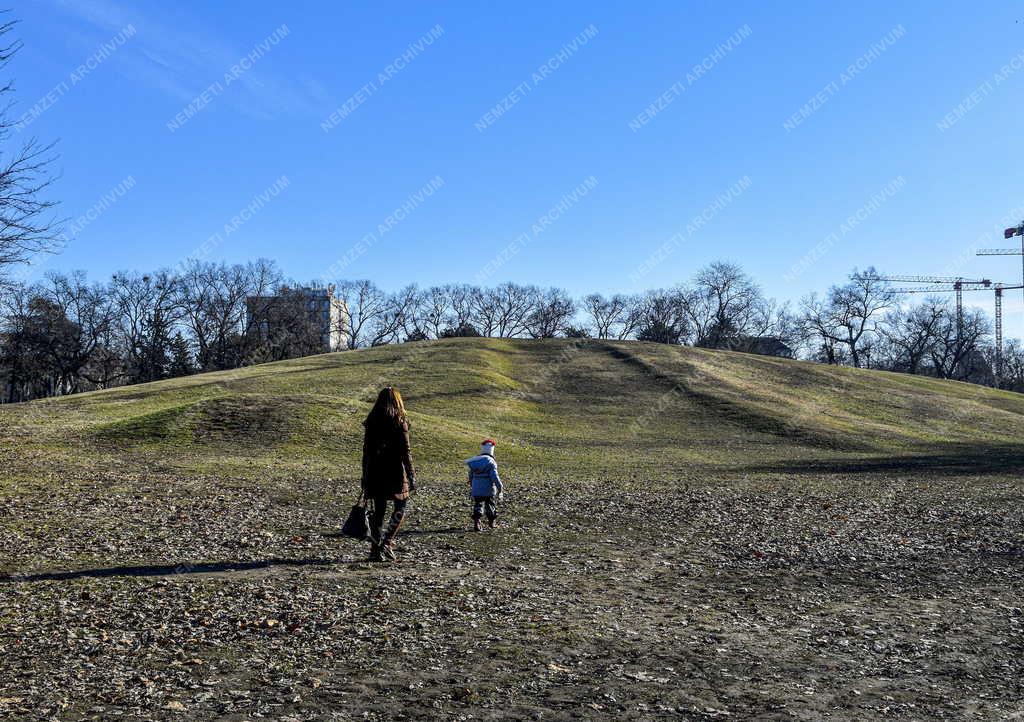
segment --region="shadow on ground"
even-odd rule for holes
[[[1024,470],[1024,446],[1014,444],[962,445],[949,444],[943,447],[942,453],[923,453],[875,457],[795,460],[743,466],[741,471],[752,472],[803,474],[898,472],[909,474],[922,472],[937,476],[955,476],[1017,472]]]
[[[7,574],[0,577],[0,583],[10,583],[75,580],[85,578],[130,577],[170,577],[180,575],[212,575],[256,571],[280,567],[326,567],[344,565],[362,564],[362,561],[322,559],[313,558],[309,559],[276,559],[241,562],[211,562],[195,564],[121,566],[78,570],[54,571],[25,574]]]
[[[402,529],[399,535],[400,537],[417,536],[450,535],[464,535],[469,533],[467,528],[459,527],[450,527],[438,529]],[[335,531],[322,534],[324,538],[350,539],[348,536],[339,531]]]
[[[449,527],[438,529],[419,529],[403,530],[400,536],[431,535],[465,535],[469,533],[469,529],[462,527]]]

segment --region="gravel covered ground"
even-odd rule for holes
[[[109,473],[18,486],[0,502],[0,691],[0,717],[15,719],[566,719],[749,719],[1004,719],[1024,716],[1024,509],[1019,479],[1002,473],[969,477],[920,470],[913,475],[771,473],[694,475],[674,484],[646,484],[643,480],[526,478],[512,475],[501,529],[470,533],[462,486],[424,478],[395,564],[367,564],[363,545],[336,535],[355,488],[355,480],[236,479]]]

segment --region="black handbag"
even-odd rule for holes
[[[361,501],[352,507],[346,520],[342,528],[342,535],[361,540],[369,539],[370,533],[370,508],[365,499],[361,499]]]

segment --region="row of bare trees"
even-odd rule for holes
[[[156,380],[203,371],[227,369],[252,363],[315,353],[321,349],[321,330],[303,305],[305,299],[284,280],[274,263],[262,260],[238,265],[190,262],[176,272],[164,270],[151,274],[117,273],[106,284],[90,283],[84,273],[52,273],[36,284],[8,284],[0,296],[0,385],[6,402]],[[253,312],[254,305],[258,311],[290,314],[269,333],[252,333],[262,314]]]
[[[368,280],[342,282],[337,289],[348,309],[350,321],[346,330],[347,341],[350,348],[408,341],[459,336],[519,337],[548,338],[569,334],[578,305],[565,291],[556,288],[542,289],[535,286],[506,283],[493,288],[456,284],[431,287],[422,291],[414,284],[394,293],[384,291]]]
[[[338,288],[350,311],[348,338],[350,348],[411,340],[460,336],[526,337],[587,336],[619,340],[635,338],[672,343],[687,343],[711,347],[735,347],[748,339],[770,335],[791,338],[797,326],[787,309],[766,298],[757,284],[737,265],[716,262],[701,270],[691,282],[671,289],[651,291],[641,294],[589,295],[578,301],[562,289],[505,283],[493,288],[456,284],[419,289],[414,285],[389,294],[367,280],[342,283]]]
[[[1024,357],[1017,342],[1010,343],[1003,349],[1003,375],[996,380],[997,360],[991,336],[992,322],[981,309],[965,307],[959,319],[955,303],[948,297],[930,296],[915,304],[904,304],[885,282],[878,280],[874,268],[862,272],[854,271],[847,283],[834,286],[822,297],[813,294],[803,299],[798,317],[798,332],[804,357],[830,364],[843,364],[976,382],[1024,391]]]
[[[560,336],[640,340],[801,357],[819,361],[994,384],[995,365],[988,316],[968,308],[960,323],[949,299],[929,298],[913,306],[901,305],[872,269],[830,289],[824,296],[807,296],[795,312],[765,296],[761,288],[738,265],[714,262],[677,287],[638,294],[591,294],[577,301],[562,289],[506,283],[491,288],[453,283],[421,289],[414,285],[389,293],[368,280],[339,282],[335,292],[349,309],[330,330],[350,348],[459,336],[550,338]],[[53,274],[33,285],[10,284],[0,298],[0,384],[6,401],[57,395],[319,353],[325,350],[323,319],[308,306],[309,298],[296,284],[286,281],[273,262],[263,260],[233,265],[191,261],[178,269],[150,274],[117,273],[106,284],[90,283],[83,273]],[[1013,342],[1005,348],[1003,386],[1024,390],[1024,352]]]

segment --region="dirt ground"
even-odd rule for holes
[[[0,717],[12,719],[663,719],[1008,719],[1024,717],[1024,517],[1019,480],[1008,477],[960,477],[923,472],[915,476],[764,474],[648,487],[640,481],[521,479],[510,488],[499,530],[468,532],[468,504],[459,486],[423,482],[395,564],[367,564],[365,545],[337,535],[352,482],[319,480],[294,493],[284,484],[153,477],[81,479],[56,491],[13,494],[2,500],[0,601]]]

